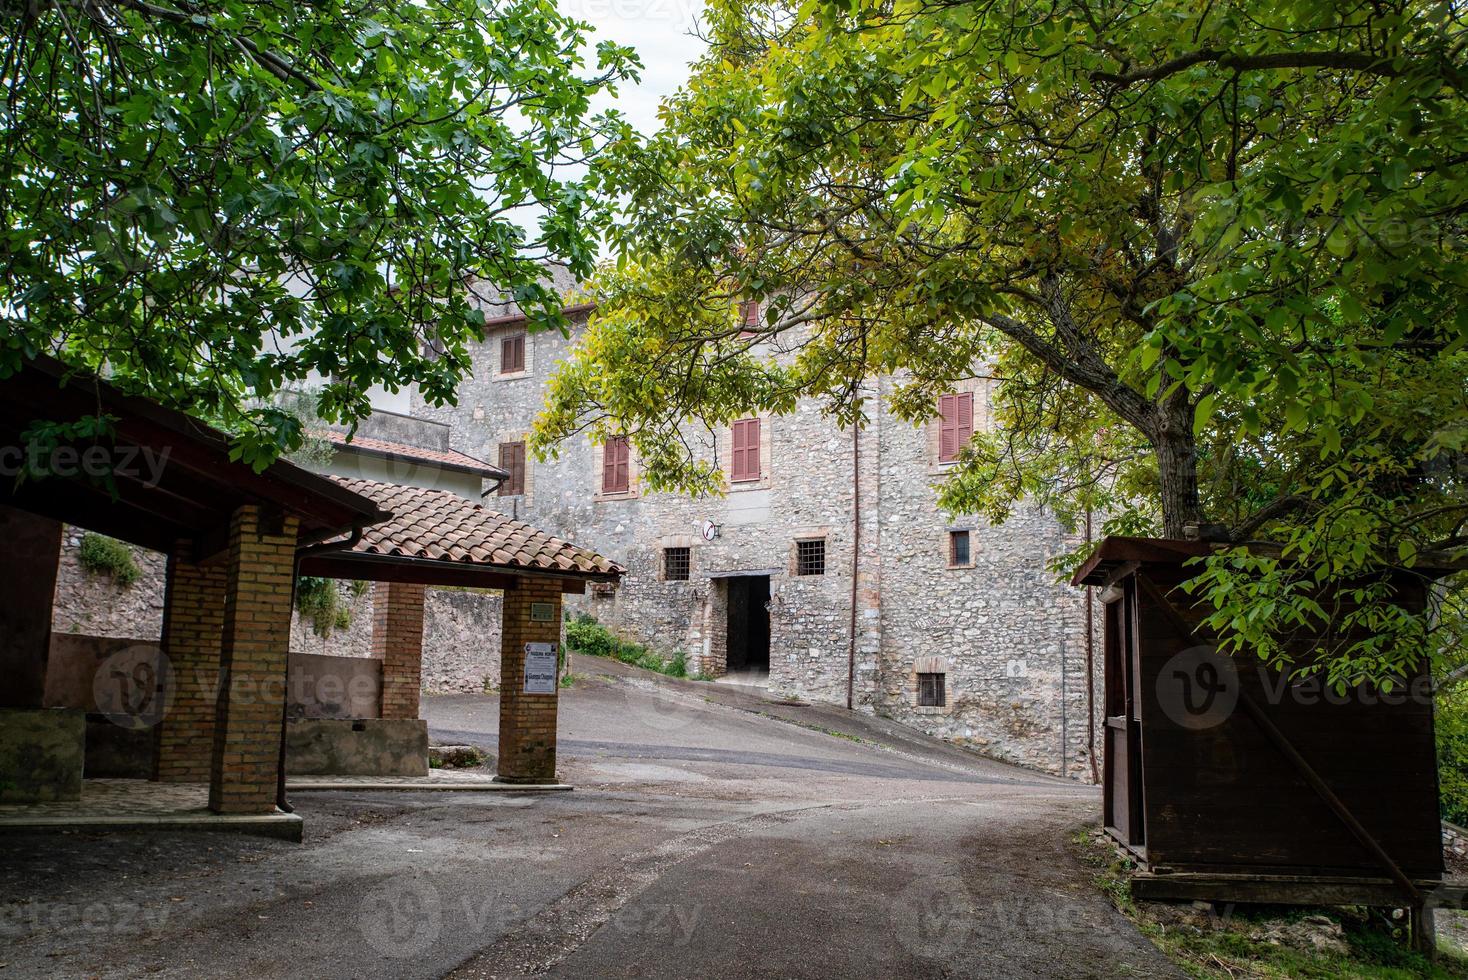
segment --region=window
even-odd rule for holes
[[[630,488],[630,446],[627,436],[613,436],[606,441],[603,451],[602,492],[607,494],[628,492]]]
[[[799,576],[810,576],[825,575],[825,562],[826,540],[822,539],[800,540],[796,541],[796,561],[795,574]]]
[[[732,426],[730,478],[732,482],[746,482],[759,480],[761,476],[760,442],[761,436],[759,419],[748,419],[734,422]]]
[[[500,374],[506,374],[520,372],[525,370],[525,347],[526,337],[524,333],[516,333],[503,336],[501,342]]]
[[[665,547],[663,551],[663,563],[664,579],[668,581],[686,581],[690,579],[691,559],[691,549],[687,547]]]
[[[947,463],[955,461],[964,447],[970,440],[973,434],[973,393],[940,395],[939,404],[940,424],[939,463]]]
[[[759,302],[755,300],[747,300],[742,303],[740,315],[743,328],[740,333],[740,338],[747,338],[755,335],[762,324],[761,315],[761,308]]]
[[[970,530],[955,530],[949,532],[949,551],[948,562],[950,567],[968,567],[972,564]]]
[[[498,496],[509,496],[522,495],[525,491],[525,477],[526,465],[525,442],[499,443],[499,466],[511,475],[499,486]]]
[[[941,707],[946,706],[946,674],[939,672],[918,674],[918,706]]]

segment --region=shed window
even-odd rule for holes
[[[687,547],[668,547],[663,549],[664,579],[670,581],[686,581],[690,579],[691,559],[691,549]]]
[[[526,337],[524,333],[516,333],[503,336],[501,340],[501,351],[500,374],[506,374],[525,371],[525,345]]]
[[[822,539],[798,540],[796,544],[796,566],[795,573],[799,576],[816,576],[825,574],[826,540]]]
[[[946,705],[946,674],[940,672],[918,674],[918,706],[942,707]]]
[[[732,425],[730,478],[732,482],[747,482],[759,480],[761,475],[761,433],[760,420],[756,418],[737,421]]]
[[[499,486],[498,496],[512,496],[524,494],[526,465],[525,442],[499,443],[499,466],[508,472],[510,476]]]
[[[970,530],[955,530],[949,532],[949,567],[969,567],[972,562]]]
[[[606,441],[603,454],[602,489],[603,493],[626,493],[630,487],[630,445],[627,436],[613,436]]]
[[[973,393],[960,393],[940,396],[939,403],[940,425],[939,463],[947,463],[955,461],[964,447],[973,436]]]

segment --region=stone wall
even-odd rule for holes
[[[162,553],[134,547],[132,553],[142,576],[128,587],[118,586],[107,573],[90,573],[79,564],[78,553],[85,530],[67,525],[64,530],[53,617],[53,630],[61,632],[155,640],[160,638],[166,580],[167,558]]]
[[[937,424],[916,427],[889,414],[886,397],[893,379],[870,383],[871,423],[857,436],[838,428],[815,402],[804,401],[788,416],[762,419],[762,475],[757,483],[732,485],[727,496],[701,499],[643,491],[633,458],[629,493],[600,494],[601,450],[584,437],[571,439],[550,462],[529,461],[524,494],[488,499],[501,510],[622,562],[629,571],[616,592],[566,598],[569,610],[590,613],[625,637],[667,656],[683,649],[694,663],[716,671],[722,668],[728,572],[770,574],[771,693],[844,705],[847,695],[849,658],[855,662],[850,684],[855,705],[1008,761],[1086,779],[1091,775],[1086,743],[1085,594],[1059,582],[1046,563],[1080,543],[1049,514],[1021,507],[1004,526],[939,512],[935,487],[945,475],[937,459]],[[473,377],[461,385],[457,406],[414,405],[414,412],[449,425],[453,448],[492,462],[501,443],[523,440],[544,401],[546,380],[577,342],[550,331],[527,336],[525,371],[503,376],[497,371],[501,336],[522,327],[508,322],[471,350]],[[807,577],[791,574],[794,540],[806,536],[825,536],[826,575]],[[941,709],[917,706],[917,667],[946,673],[948,701]],[[728,466],[729,432],[689,431],[688,438],[702,456]],[[948,568],[948,531],[970,529],[975,553],[971,568]],[[664,547],[691,548],[690,581],[664,581],[661,564]],[[976,377],[962,387],[974,393],[976,426],[988,420],[988,383]],[[720,528],[713,542],[698,535],[704,520]],[[855,594],[855,651],[852,647],[853,590]]]

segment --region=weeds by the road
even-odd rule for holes
[[[687,652],[676,650],[670,658],[665,659],[642,645],[622,640],[588,614],[583,613],[567,621],[566,630],[567,646],[575,652],[587,655],[605,657],[627,664],[673,677],[700,680],[705,679],[696,672],[689,673]]]
[[[1225,980],[1236,978],[1351,978],[1357,980],[1406,980],[1410,978],[1468,978],[1468,960],[1452,949],[1442,948],[1435,963],[1404,946],[1405,924],[1364,908],[1312,908],[1269,906],[1204,907],[1201,903],[1136,902],[1130,897],[1129,878],[1137,865],[1120,855],[1100,831],[1088,830],[1076,835],[1072,840],[1081,862],[1094,873],[1094,882],[1158,949],[1192,977]]]

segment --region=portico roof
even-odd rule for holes
[[[331,477],[343,489],[374,502],[392,518],[363,529],[360,539],[350,547],[302,558],[302,573],[330,577],[513,589],[515,578],[528,575],[565,579],[564,591],[580,591],[585,581],[614,581],[626,572],[624,567],[592,551],[563,540],[447,490],[398,485],[357,478]]]

